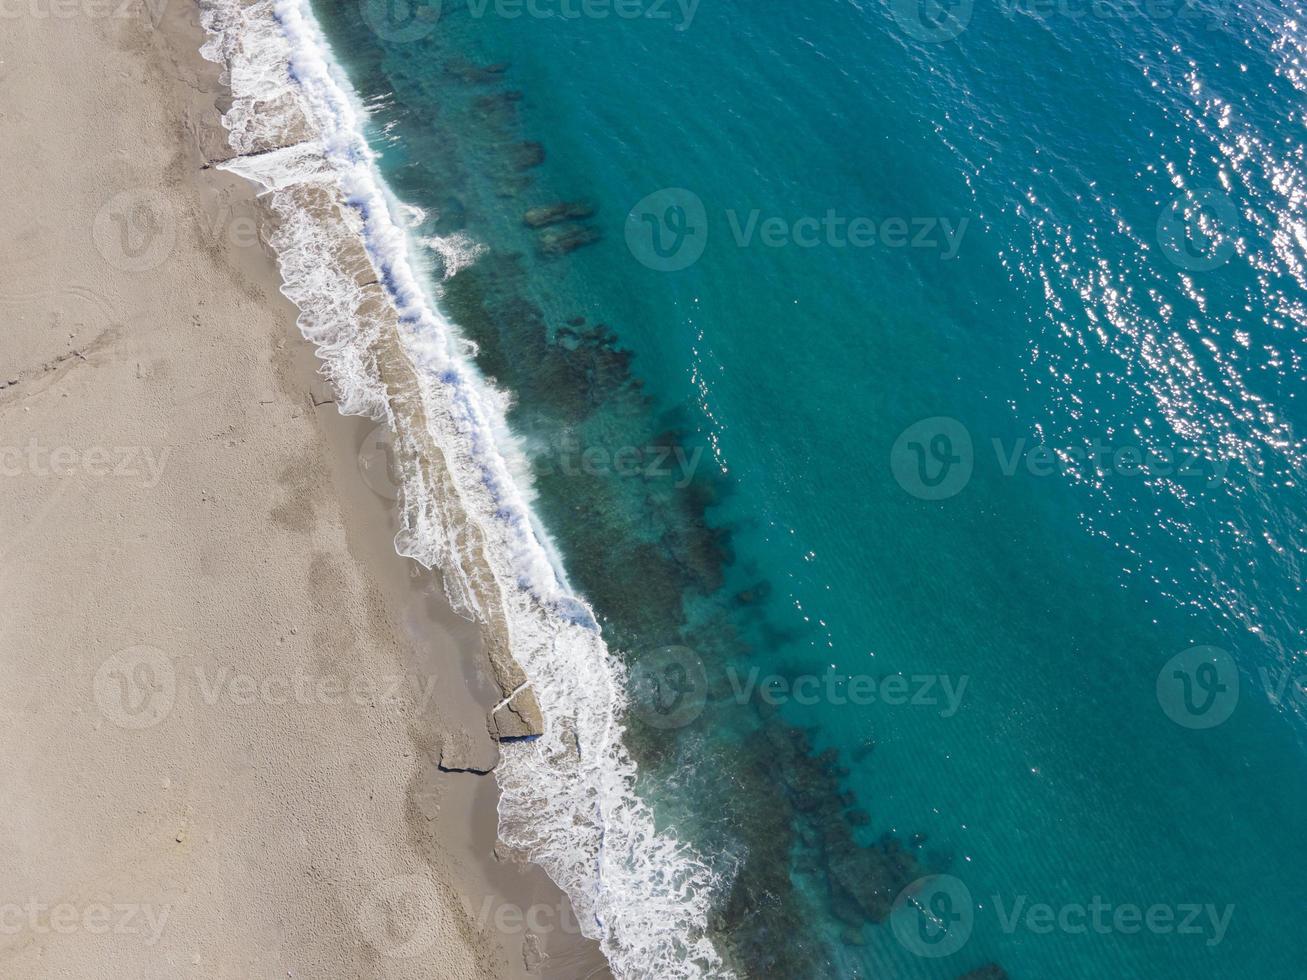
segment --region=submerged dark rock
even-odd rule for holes
[[[596,213],[594,207],[585,201],[574,201],[572,202],[559,202],[549,205],[531,208],[525,212],[523,219],[526,225],[533,228],[539,228],[569,220],[590,218]]]
[[[507,62],[502,62],[484,65],[480,65],[458,55],[445,64],[446,73],[468,83],[477,84],[485,84],[499,81],[507,70],[509,66]]]
[[[739,591],[735,597],[738,604],[745,606],[751,606],[768,599],[771,593],[770,583],[764,580],[746,589]]]
[[[545,148],[541,143],[533,141],[523,141],[512,145],[508,150],[507,157],[513,169],[520,172],[532,169],[542,164],[545,159]]]
[[[473,102],[474,109],[483,116],[484,121],[494,126],[508,128],[516,123],[517,104],[523,99],[523,93],[516,90],[505,90],[499,92],[478,96]]]
[[[856,844],[846,828],[841,825],[830,828],[827,837],[827,866],[832,886],[853,897],[866,917],[874,923],[881,923],[889,917],[894,899],[903,889],[920,875],[920,869],[912,856],[895,847],[863,847]]]
[[[537,247],[541,254],[550,258],[562,257],[582,247],[599,241],[602,236],[598,229],[591,226],[576,224],[566,224],[549,228],[540,234],[537,240]]]

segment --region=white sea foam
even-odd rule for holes
[[[443,572],[450,600],[461,613],[504,631],[542,709],[546,731],[537,739],[506,743],[497,775],[501,789],[500,832],[509,844],[524,850],[570,895],[585,934],[597,940],[619,977],[692,978],[729,975],[705,932],[710,902],[722,883],[690,847],[655,829],[650,812],[635,793],[636,768],[623,746],[621,721],[626,709],[624,668],[607,650],[591,611],[571,590],[530,507],[526,460],[505,423],[506,396],[482,380],[468,361],[468,345],[432,303],[424,246],[438,252],[447,272],[476,259],[477,245],[465,239],[417,243],[408,232],[414,215],[387,190],[364,138],[366,111],[333,58],[306,0],[204,0],[205,57],[225,65],[235,101],[224,119],[236,157],[223,166],[261,185],[281,223],[274,238],[287,295],[300,308],[299,328],[316,345],[343,412],[389,419],[409,461],[434,445],[439,465],[406,467],[399,551]],[[398,424],[397,395],[382,384],[376,351],[397,344],[417,375],[419,391],[400,393],[427,429],[417,434]],[[376,300],[378,282],[387,302]]]
[[[445,277],[453,276],[463,269],[473,264],[485,251],[485,247],[462,233],[456,233],[445,237],[424,237],[419,240],[440,257],[443,264],[443,273]]]

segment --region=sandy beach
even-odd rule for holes
[[[285,298],[266,242],[269,217],[246,183],[209,165],[226,157],[218,69],[196,55],[203,36],[190,3],[7,9],[0,37],[0,176],[9,202],[0,240],[0,314],[6,329],[0,368],[0,664],[0,839],[0,975],[31,977],[572,977],[605,975],[598,949],[578,936],[567,902],[538,869],[496,853],[495,786],[489,770],[497,753],[485,717],[503,694],[476,627],[450,612],[437,577],[394,553],[394,489],[384,473],[384,436],[371,421],[340,416]]]

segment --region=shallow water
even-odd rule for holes
[[[568,574],[633,672],[628,741],[659,824],[724,875],[711,923],[714,945],[742,975],[954,977],[995,962],[1014,977],[1296,977],[1289,941],[1307,896],[1295,831],[1303,811],[1303,525],[1304,259],[1300,12],[1271,5],[1147,7],[962,5],[942,21],[921,21],[909,4],[705,2],[660,18],[503,16],[502,5],[315,5],[336,53],[371,112],[370,139],[394,194],[416,207],[441,308],[477,346],[477,366],[515,397],[508,420],[529,451],[536,508]]]

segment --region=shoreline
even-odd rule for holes
[[[205,57],[226,64],[234,99],[224,118],[235,153],[221,167],[265,187],[265,203],[281,222],[272,239],[285,282],[282,291],[298,305],[300,332],[316,347],[346,413],[389,420],[400,493],[398,552],[442,572],[453,609],[482,625],[491,668],[503,696],[491,712],[491,731],[498,743],[499,835],[505,846],[543,868],[567,893],[582,924],[617,972],[691,978],[722,973],[722,961],[707,934],[711,903],[723,879],[670,829],[660,829],[636,789],[637,768],[624,743],[625,667],[609,650],[589,604],[571,589],[532,505],[527,452],[507,424],[508,395],[479,374],[469,344],[435,301],[443,287],[431,278],[422,243],[412,237],[415,214],[391,192],[366,137],[369,113],[306,0],[214,0],[204,7]]]
[[[85,466],[60,480],[32,464],[6,481],[16,494],[4,509],[13,609],[4,616],[16,678],[0,704],[6,754],[0,784],[18,805],[0,822],[18,851],[0,864],[7,907],[142,905],[162,927],[148,946],[119,931],[80,930],[69,936],[38,916],[20,930],[0,932],[0,962],[36,977],[113,962],[127,972],[192,965],[207,974],[269,975],[528,976],[607,975],[596,946],[535,915],[545,934],[529,942],[520,912],[569,906],[540,868],[495,856],[497,791],[488,776],[440,772],[442,740],[460,731],[485,734],[485,712],[499,693],[476,626],[451,612],[436,576],[393,551],[393,508],[359,475],[358,450],[376,424],[336,413],[265,244],[267,212],[245,180],[204,165],[218,158],[217,66],[201,60],[198,10],[136,8],[136,18],[14,22],[2,55],[8,89],[19,68],[30,100],[45,78],[61,78],[71,102],[18,121],[43,128],[6,155],[6,171],[30,180],[27,214],[4,260],[44,286],[0,296],[15,325],[14,360],[0,403],[7,445],[101,443],[78,451]],[[105,214],[123,191],[147,205],[165,200],[166,256],[149,268],[155,238],[115,253]],[[107,483],[90,464],[93,450],[152,437],[159,469],[154,487]],[[43,200],[99,145],[113,164],[83,204]],[[64,623],[57,611],[70,594],[95,599]],[[52,678],[50,664],[65,665],[75,650],[68,684]],[[42,536],[41,567],[18,560]],[[51,115],[71,124],[51,139]]]

